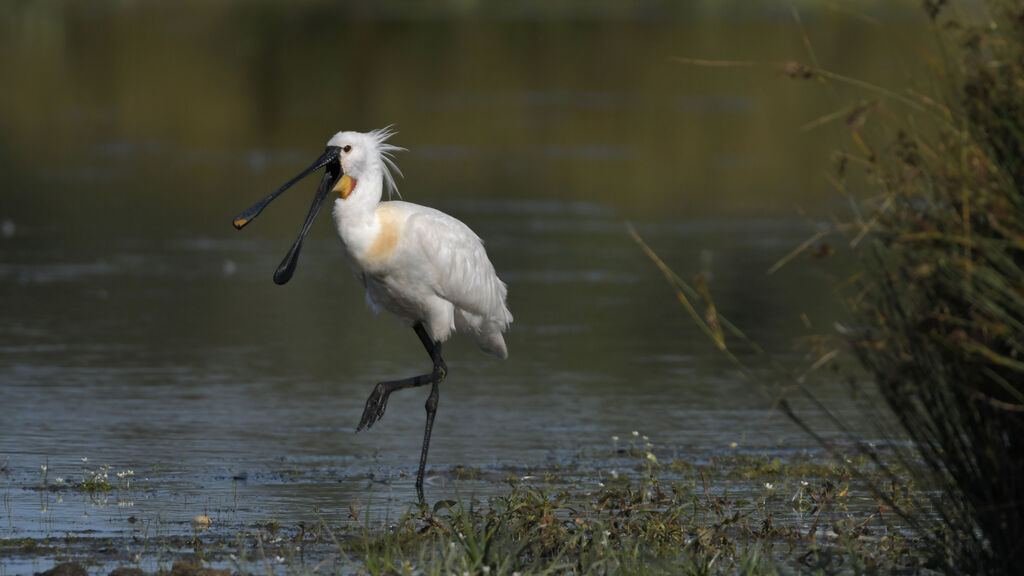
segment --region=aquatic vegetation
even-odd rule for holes
[[[876,484],[874,490],[929,539],[933,566],[951,573],[1013,573],[1020,564],[1024,524],[1024,447],[1019,440],[1024,429],[1024,296],[1024,82],[1024,1],[990,0],[978,13],[965,6],[950,8],[945,1],[924,3],[940,43],[941,61],[934,66],[941,95],[897,92],[801,63],[786,63],[782,73],[792,78],[852,86],[872,96],[805,125],[805,130],[839,122],[854,148],[836,153],[835,186],[850,199],[854,217],[820,232],[779,261],[771,273],[800,254],[828,255],[832,247],[819,243],[828,233],[846,234],[861,258],[861,269],[847,282],[850,294],[846,302],[858,326],[838,330],[876,383],[883,401],[899,422],[900,432],[882,431],[891,439],[905,434],[915,441],[911,450],[889,441],[910,473],[925,485],[932,511],[943,521],[935,530],[920,520],[920,505]],[[755,376],[727,345],[726,335],[765,354],[736,327],[718,315],[705,285],[698,279],[691,285],[678,277],[631,228],[634,237],[663,273],[692,318],[728,357],[767,392],[791,419],[827,446],[831,444],[793,410],[792,397],[804,397],[856,444],[857,435],[811,394],[800,377],[794,378],[773,360],[775,373],[769,378]],[[896,118],[884,108],[890,102],[913,112],[907,118]],[[832,362],[839,351],[825,352],[806,373]],[[878,465],[874,448],[862,445],[862,455]],[[861,373],[847,368],[846,373],[854,383]]]
[[[130,469],[114,473],[113,483],[111,480],[111,473],[112,467],[108,465],[101,466],[94,470],[87,469],[88,458],[83,458],[82,481],[73,485],[73,489],[89,494],[104,493],[114,491],[127,491],[131,489],[131,484],[134,477],[134,471]]]
[[[932,16],[949,46],[941,78],[949,92],[944,102],[931,104],[947,120],[933,136],[903,129],[881,150],[865,144],[864,153],[848,157],[865,167],[867,183],[875,196],[858,225],[872,238],[864,259],[866,275],[858,279],[850,305],[865,330],[849,336],[858,357],[873,377],[906,433],[915,440],[927,480],[943,496],[934,503],[949,530],[937,536],[938,561],[948,572],[1014,573],[1024,554],[1020,544],[1024,535],[1024,446],[1020,441],[1024,426],[1024,295],[1024,94],[1024,1],[988,1],[986,22],[973,23],[937,6]]]
[[[822,570],[853,565],[868,569],[921,566],[923,560],[918,541],[905,534],[900,520],[879,502],[865,506],[865,485],[886,473],[862,464],[861,469],[872,478],[853,479],[854,460],[801,452],[774,456],[741,453],[713,454],[692,462],[655,455],[654,443],[644,437],[642,450],[621,448],[619,439],[612,439],[613,453],[606,462],[622,472],[602,473],[603,483],[580,482],[580,471],[566,466],[560,473],[511,481],[511,490],[485,500],[456,499],[408,509],[396,520],[373,525],[368,507],[354,502],[349,515],[359,527],[347,533],[326,528],[340,552],[370,574],[483,574],[600,573],[771,574],[794,569]],[[898,490],[908,493],[915,491],[911,478],[900,479]]]
[[[483,502],[474,500],[442,501],[429,508],[411,509],[394,522],[373,530],[364,526],[360,535],[339,541],[339,549],[357,557],[369,574],[439,573],[443,574],[632,573],[712,574],[735,573],[772,574],[787,568],[816,569],[854,565],[865,568],[918,566],[922,561],[912,542],[878,512],[848,513],[853,492],[827,478],[800,479],[808,469],[835,476],[834,468],[825,462],[811,469],[805,461],[791,465],[758,457],[690,466],[687,476],[651,474],[602,486],[596,491],[577,491],[564,481],[550,486],[517,482],[509,492]],[[753,464],[767,462],[777,474],[758,497],[749,496],[756,480],[736,481]],[[728,485],[744,496],[730,496]],[[792,497],[782,489],[797,486]]]
[[[95,573],[93,563],[142,566],[147,572],[174,571],[181,560],[214,574],[227,567],[238,573],[336,574],[429,574],[652,573],[721,574],[739,571],[756,574],[831,569],[838,566],[919,567],[923,561],[920,540],[905,532],[902,522],[866,490],[866,484],[880,480],[884,472],[859,461],[855,450],[840,456],[804,451],[753,453],[732,449],[683,457],[638,433],[631,447],[613,439],[597,457],[588,449],[540,474],[524,468],[453,468],[433,471],[456,485],[456,494],[470,494],[482,488],[490,498],[455,497],[423,506],[409,502],[396,511],[394,501],[352,501],[347,514],[318,515],[320,521],[293,523],[275,516],[232,521],[230,515],[203,514],[172,521],[121,516],[126,538],[67,534],[52,538],[0,540],[0,554],[83,562]],[[117,475],[107,467],[85,468],[85,478],[116,488]],[[61,491],[81,491],[84,500],[103,502],[111,492],[86,493],[77,482],[66,482]],[[894,490],[918,498],[913,480],[903,476]],[[849,472],[855,464],[874,476],[859,479]]]

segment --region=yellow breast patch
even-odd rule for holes
[[[400,232],[398,219],[391,208],[384,204],[377,207],[376,214],[380,223],[380,229],[376,237],[364,256],[367,261],[379,261],[385,259],[393,252],[397,245]]]

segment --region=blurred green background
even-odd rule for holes
[[[919,9],[912,2],[424,2],[220,2],[5,2],[0,9],[0,72],[8,85],[0,94],[5,216],[28,225],[53,224],[76,237],[104,236],[111,226],[141,234],[182,230],[211,234],[244,205],[292,173],[339,129],[367,130],[393,123],[401,133],[395,142],[412,150],[401,158],[410,200],[428,202],[445,197],[551,198],[596,201],[617,207],[625,218],[790,215],[796,202],[820,207],[832,195],[822,176],[840,139],[834,129],[800,133],[800,126],[847,103],[849,95],[781,77],[781,62],[810,60],[790,7],[799,9],[818,60],[828,69],[885,86],[922,88],[922,53],[931,43]],[[758,61],[769,66],[755,69],[702,68],[675,63],[673,57]]]

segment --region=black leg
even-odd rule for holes
[[[441,344],[432,340],[421,323],[417,323],[414,328],[417,335],[433,361],[433,369],[431,373],[404,379],[378,383],[367,400],[363,415],[356,432],[367,429],[383,416],[389,395],[398,390],[430,384],[432,388],[426,403],[427,420],[416,483],[417,493],[421,502],[423,498],[422,486],[424,477],[426,460],[432,428],[437,408],[439,392],[438,385],[447,376],[447,366],[441,355]]]
[[[425,404],[426,414],[427,412],[424,436],[416,482],[417,495],[421,503],[424,500],[423,491],[423,484],[427,454],[438,403],[439,391],[438,383],[435,381]]]

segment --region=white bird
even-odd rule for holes
[[[464,223],[436,209],[401,201],[381,201],[385,184],[390,192],[397,192],[391,169],[401,174],[390,155],[405,149],[386,143],[394,133],[390,127],[365,133],[346,131],[336,133],[328,142],[325,152],[307,169],[234,219],[234,226],[240,230],[287,188],[322,167],[327,167],[311,207],[297,239],[275,273],[274,280],[279,285],[289,281],[294,271],[302,243],[329,192],[337,193],[332,214],[350,266],[365,287],[368,300],[375,309],[384,308],[414,329],[434,364],[431,373],[404,379],[377,383],[368,399],[357,431],[367,429],[383,416],[390,393],[405,388],[432,385],[426,404],[427,419],[416,482],[418,497],[423,500],[422,486],[431,433],[438,402],[438,385],[447,375],[447,366],[441,354],[442,345],[456,330],[470,334],[483,351],[503,359],[508,355],[503,335],[514,319],[506,306],[507,288],[497,275],[485,251],[482,240]]]

